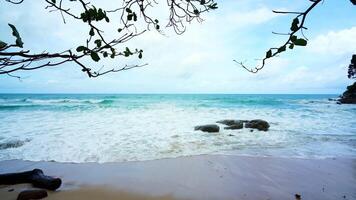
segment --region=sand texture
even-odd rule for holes
[[[211,155],[183,157],[180,158],[138,162],[110,163],[101,164],[95,163],[84,163],[80,164],[48,162],[34,162],[17,160],[5,161],[0,161],[0,173],[16,172],[36,168],[42,169],[46,174],[62,178],[64,184],[57,192],[49,192],[49,199],[121,199],[125,200],[148,199],[197,199],[206,200],[211,199],[262,200],[295,199],[294,194],[300,194],[303,199],[319,200],[356,199],[356,159],[341,158],[333,159],[299,159],[264,157],[254,157]],[[31,188],[30,185],[22,184],[14,186],[0,186],[0,200],[16,199],[18,192],[25,188]],[[15,191],[9,192],[10,188]]]

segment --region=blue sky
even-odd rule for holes
[[[271,9],[290,10],[304,10],[310,3],[306,0],[219,0],[219,10],[208,13],[202,18],[206,19],[202,24],[195,22],[188,25],[186,33],[180,36],[176,35],[169,29],[165,29],[166,36],[161,35],[154,31],[148,32],[124,45],[145,50],[143,60],[124,59],[120,58],[113,61],[105,61],[99,64],[87,62],[99,68],[104,64],[108,67],[136,63],[140,64],[149,63],[146,67],[119,73],[111,74],[94,79],[90,79],[75,65],[71,64],[19,74],[24,78],[20,81],[6,76],[0,76],[0,93],[336,93],[341,93],[351,81],[347,79],[347,67],[350,61],[352,53],[356,53],[356,8],[347,0],[326,0],[311,13],[306,24],[309,29],[305,33],[309,40],[309,45],[305,48],[297,48],[269,61],[264,70],[257,74],[250,74],[234,63],[233,59],[245,61],[253,67],[256,63],[255,59],[264,57],[266,49],[274,45],[278,46],[284,41],[284,37],[271,34],[272,31],[284,32],[289,29],[292,16],[272,14]],[[30,49],[34,52],[51,51],[60,51],[80,45],[88,31],[86,27],[67,18],[67,24],[63,24],[59,14],[54,12],[49,13],[42,1],[33,1],[27,0],[21,5],[15,5],[9,4],[4,1],[0,1],[0,32],[1,40],[11,42],[13,38],[7,23],[15,24],[21,34],[25,44],[25,48]],[[161,0],[154,10],[153,15],[157,16],[162,24],[167,23],[167,9],[165,5],[165,0]],[[112,8],[115,1],[109,0],[95,0],[91,3],[97,3],[106,8]],[[116,28],[112,26],[106,28],[109,37]]]

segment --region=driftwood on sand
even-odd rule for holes
[[[43,171],[39,169],[34,169],[34,170],[16,173],[14,173],[0,174],[0,185],[9,185],[25,183],[31,183],[34,187],[46,189],[50,190],[54,190],[58,189],[61,185],[62,182],[60,178],[56,178],[44,175]]]

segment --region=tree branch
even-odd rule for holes
[[[69,0],[65,1],[61,0],[45,0],[47,10],[51,12],[59,11],[64,24],[68,22],[64,18],[69,17],[74,20],[78,21],[87,25],[88,31],[88,37],[83,41],[83,45],[74,48],[76,53],[69,49],[59,53],[50,53],[46,52],[37,54],[30,53],[30,50],[22,50],[23,44],[21,37],[15,26],[9,24],[13,31],[13,34],[16,38],[16,44],[10,44],[0,41],[0,75],[4,74],[17,77],[14,73],[21,71],[25,71],[38,69],[46,67],[57,66],[70,62],[74,63],[91,78],[100,76],[108,73],[124,71],[130,69],[146,66],[148,64],[126,65],[120,68],[113,68],[105,70],[101,66],[98,71],[91,68],[84,64],[83,59],[89,58],[96,63],[103,59],[109,58],[137,56],[140,60],[143,56],[143,50],[135,48],[134,50],[124,46],[123,44],[152,29],[162,33],[158,20],[147,14],[147,10],[157,3],[155,0],[122,0],[122,6],[111,10],[107,10],[100,8],[86,0]],[[179,26],[184,26],[183,21],[190,22],[194,19],[201,21],[200,14],[209,10],[216,9],[218,5],[212,0],[167,0],[171,13],[167,27],[172,27],[179,34],[183,33],[176,28]],[[110,19],[118,15],[121,23],[112,25],[118,31],[118,35],[113,38],[109,38],[105,36],[104,31],[99,28],[100,23],[110,23]],[[4,0],[10,3],[17,4],[21,4],[25,0]],[[70,9],[75,6],[80,7],[80,12],[74,12]],[[137,28],[140,22],[146,24],[146,28]]]
[[[242,62],[241,62],[234,60],[232,60],[246,70],[252,73],[256,73],[264,68],[268,59],[278,56],[282,52],[286,51],[288,45],[288,49],[292,49],[296,46],[306,46],[307,44],[307,40],[302,38],[299,38],[296,36],[298,32],[301,32],[305,39],[305,37],[303,33],[303,29],[307,29],[304,25],[306,19],[308,15],[322,0],[308,0],[312,2],[313,3],[303,12],[295,12],[277,11],[273,11],[274,13],[285,14],[295,14],[297,15],[294,19],[291,26],[291,31],[292,32],[283,34],[283,35],[287,35],[289,36],[287,40],[284,44],[279,47],[273,47],[269,49],[266,53],[266,56],[262,59],[261,64],[253,68],[251,68],[247,66]],[[276,33],[280,35],[282,34],[280,33]]]

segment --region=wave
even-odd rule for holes
[[[28,105],[25,104],[21,105],[17,105],[10,104],[6,105],[0,105],[0,110],[14,110],[24,108],[32,108],[39,107],[39,105],[30,105],[32,104]]]
[[[229,107],[248,106],[283,106],[286,104],[282,101],[276,100],[270,100],[266,99],[260,100],[262,99],[225,99],[227,100],[211,101],[207,101],[200,103],[196,104],[200,107]]]
[[[305,104],[336,104],[335,101],[331,101],[327,99],[304,99],[300,100],[291,100],[290,103]]]
[[[37,104],[109,104],[114,102],[114,100],[110,99],[34,99],[27,98],[23,99],[12,99],[6,100],[2,99],[1,103],[6,105],[6,103],[18,103]]]
[[[105,99],[105,100],[100,101],[99,104],[105,104],[103,105],[111,104],[115,102],[114,100]]]
[[[63,107],[67,108],[78,107],[88,107],[96,105],[101,106],[110,106],[115,103],[115,100],[109,99],[45,99],[47,100],[39,99],[12,99],[12,100],[0,102],[0,111],[3,110],[11,110],[24,109],[45,108],[56,108]]]

